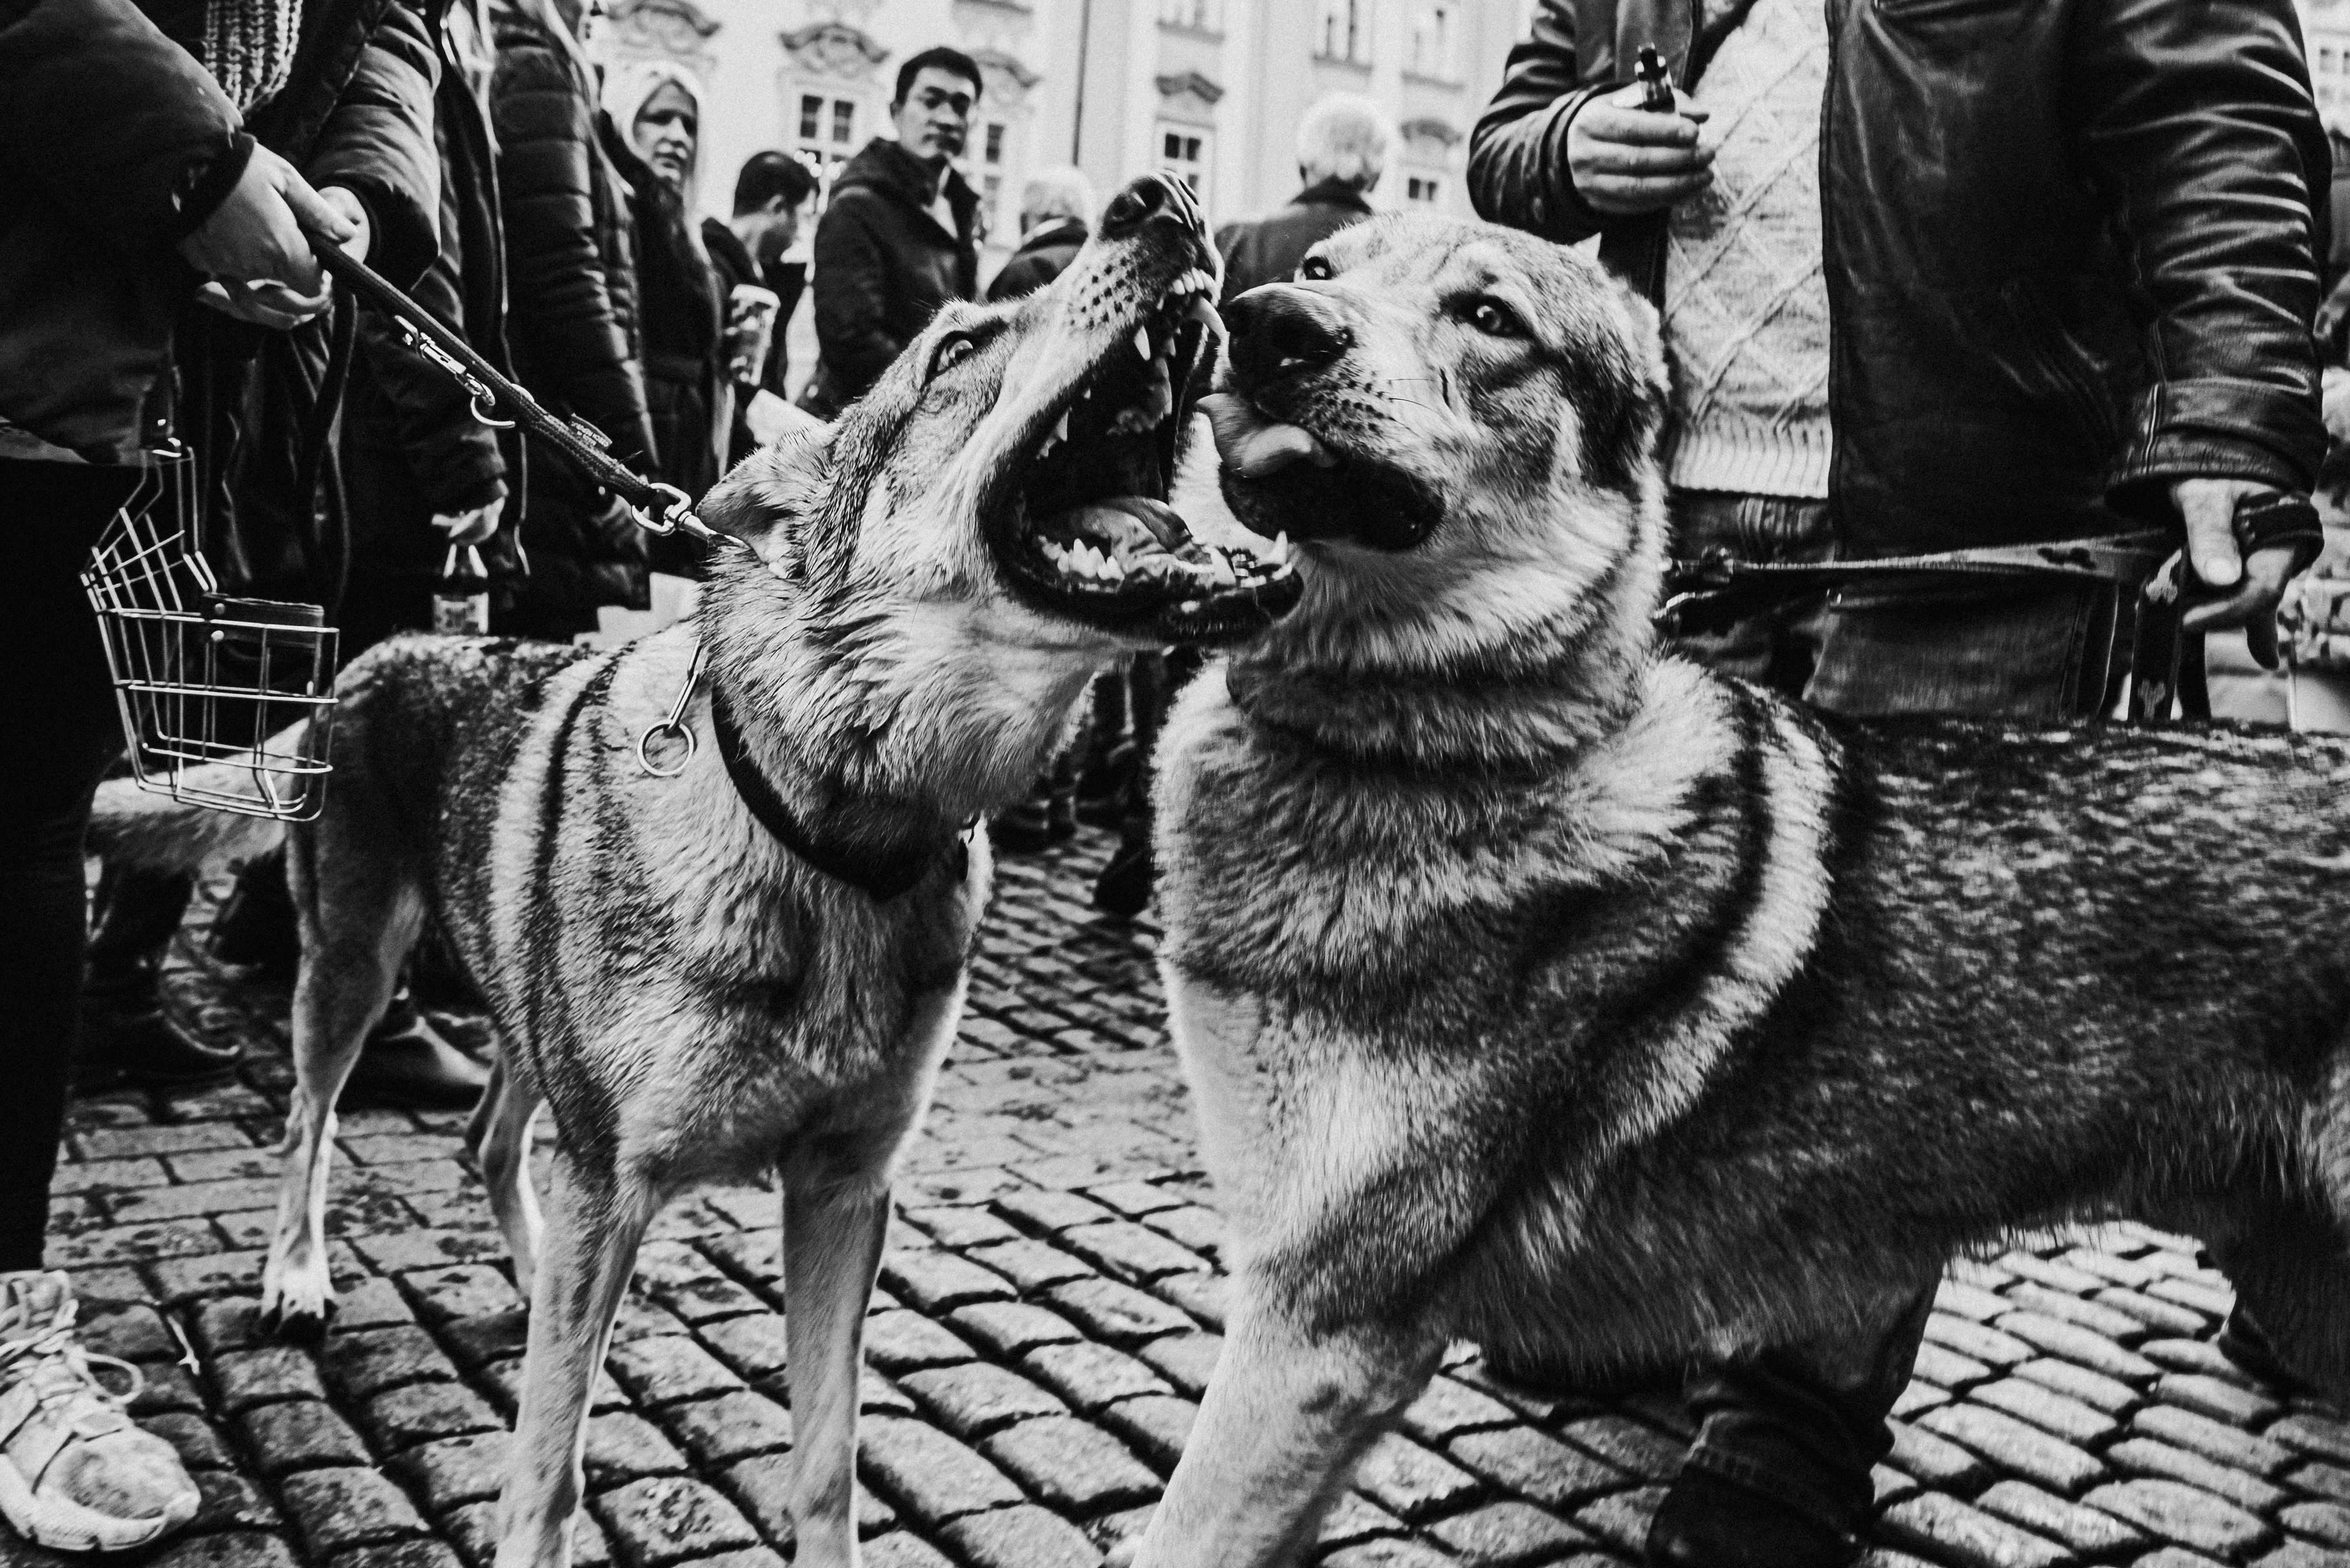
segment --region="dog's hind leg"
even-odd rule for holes
[[[533,1293],[544,1228],[538,1200],[529,1172],[535,1119],[541,1102],[536,1088],[510,1065],[503,1042],[489,1084],[467,1124],[466,1141],[480,1168],[495,1219],[509,1248],[517,1288],[526,1301]]]
[[[550,1217],[533,1293],[522,1394],[506,1486],[502,1496],[495,1568],[567,1568],[571,1557],[574,1519],[583,1493],[586,1416],[646,1226],[659,1205],[659,1195],[637,1180],[610,1181],[584,1171],[573,1158],[557,1152]]]
[[[2241,1310],[2263,1334],[2286,1369],[2339,1400],[2350,1402],[2350,1245],[2345,1227],[2316,1208],[2297,1207],[2267,1214],[2247,1229],[2211,1242],[2213,1257],[2236,1288]]]
[[[787,1165],[784,1172],[783,1256],[786,1298],[785,1324],[795,1442],[790,1501],[796,1534],[795,1568],[854,1568],[858,1562],[854,1490],[854,1464],[862,1360],[862,1329],[883,1247],[890,1203],[886,1177],[878,1171],[808,1173]]]
[[[1445,1343],[1440,1332],[1415,1325],[1369,1324],[1309,1328],[1272,1307],[1243,1276],[1238,1310],[1184,1453],[1136,1554],[1139,1568],[1274,1568],[1306,1559],[1324,1514],[1364,1453],[1388,1423],[1427,1386]]]
[[[338,1097],[369,1032],[380,1018],[396,988],[400,967],[421,929],[426,909],[421,891],[379,857],[347,849],[338,858],[338,879],[328,895],[319,888],[315,836],[297,832],[290,857],[302,931],[302,958],[291,1012],[296,1086],[289,1103],[284,1142],[279,1201],[263,1281],[262,1316],[290,1338],[314,1337],[324,1331],[333,1301],[324,1223]]]

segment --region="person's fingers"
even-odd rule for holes
[[[1716,158],[1713,150],[1690,146],[1660,146],[1600,141],[1590,145],[1580,174],[1671,177],[1710,168]]]
[[[1613,215],[1628,215],[1648,213],[1670,205],[1710,186],[1712,177],[1709,170],[1670,180],[1601,176],[1587,183],[1577,183],[1580,193],[1596,211]]]
[[[294,325],[311,319],[323,313],[332,302],[331,280],[321,275],[316,290],[307,293],[273,280],[264,280],[252,286],[250,294],[263,307],[287,317]]]
[[[2182,629],[2191,632],[2208,632],[2241,628],[2245,631],[2248,651],[2263,669],[2277,669],[2280,654],[2276,611],[2293,571],[2298,552],[2291,546],[2257,552],[2243,565],[2242,580],[2236,589],[2222,598],[2193,606],[2182,618]]]
[[[1570,127],[1570,134],[1589,141],[1655,146],[1694,147],[1699,140],[1699,126],[1690,119],[1679,114],[1620,109],[1606,104],[1588,104],[1576,115]]]
[[[2189,556],[2196,573],[2206,586],[2217,589],[2233,588],[2242,576],[2242,568],[2233,535],[2235,491],[2226,486],[2189,482],[2177,486],[2177,497],[2185,524]]]
[[[289,165],[284,170],[278,189],[300,227],[338,244],[357,237],[359,226],[308,183],[298,171]]]

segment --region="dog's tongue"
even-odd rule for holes
[[[1161,552],[1179,554],[1191,540],[1180,514],[1164,503],[1140,495],[1121,495],[1082,505],[1055,518],[1055,533],[1066,531],[1078,540],[1091,542],[1106,552],[1132,559],[1142,555]]]
[[[1201,399],[1199,407],[1210,416],[1219,453],[1224,463],[1246,479],[1261,479],[1305,460],[1322,467],[1332,467],[1338,460],[1316,437],[1298,426],[1272,421],[1245,399],[1232,393],[1214,393]]]

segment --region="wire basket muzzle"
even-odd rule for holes
[[[226,596],[196,545],[197,494],[192,463],[183,448],[159,453],[134,494],[104,530],[82,580],[99,624],[136,783],[142,788],[210,808],[291,821],[310,820],[322,807],[334,710],[337,635],[318,606]]]

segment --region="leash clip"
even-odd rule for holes
[[[698,752],[698,738],[683,720],[698,687],[704,665],[706,648],[698,642],[683,682],[667,718],[647,728],[637,740],[636,753],[640,768],[648,776],[671,780],[681,775]],[[672,767],[665,768],[654,763],[650,753],[653,742],[667,734],[683,742],[684,752]]]

